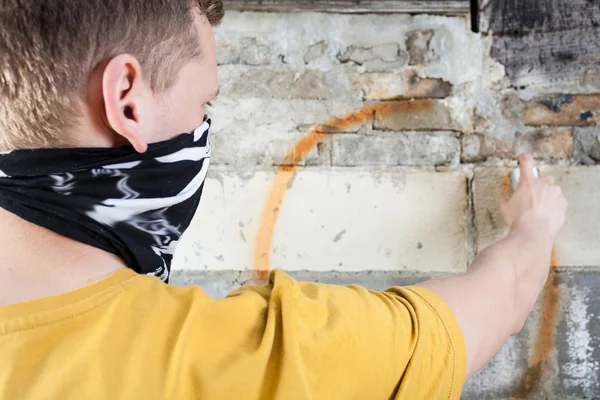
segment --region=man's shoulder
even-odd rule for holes
[[[181,286],[176,286],[165,283],[156,277],[144,275],[136,275],[124,282],[119,289],[122,291],[119,301],[136,308],[135,310],[142,310],[146,312],[164,312],[172,313],[180,309],[189,311],[194,308],[202,308],[213,301],[200,286],[193,285]]]

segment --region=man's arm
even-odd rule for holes
[[[530,172],[533,162],[528,158],[522,161],[522,182],[510,201],[503,206],[503,212],[512,231],[506,239],[482,252],[464,276],[426,282],[419,286],[390,288],[384,292],[371,291],[355,286],[346,287],[296,281],[280,271],[273,271],[268,287],[244,287],[222,300],[201,303],[201,307],[186,310],[188,321],[184,337],[193,339],[192,375],[200,378],[195,388],[198,398],[279,398],[460,399],[465,376],[471,377],[491,359],[509,337],[520,329],[547,279],[552,243],[564,220],[566,202],[550,178],[536,179]]]
[[[555,236],[564,224],[567,202],[551,177],[537,178],[533,175],[533,162],[530,156],[520,158],[521,180],[512,198],[500,205],[506,221],[511,228],[510,234],[503,240],[481,252],[476,258],[466,274],[450,278],[429,281],[420,284],[439,295],[448,305],[453,312],[463,333],[467,352],[467,379],[476,374],[499,350],[508,338],[521,330],[548,277],[552,247]]]

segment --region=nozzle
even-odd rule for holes
[[[520,177],[520,167],[516,167],[510,172],[509,177],[511,190],[513,193],[516,189],[518,185]],[[539,177],[540,177],[540,173],[539,169],[534,167],[533,169],[534,175],[534,176]]]

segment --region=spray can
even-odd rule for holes
[[[516,167],[510,172],[509,177],[511,190],[513,193],[516,189],[518,185],[520,177],[520,167]],[[534,167],[533,169],[534,175],[534,176],[539,177],[541,176],[539,169]]]

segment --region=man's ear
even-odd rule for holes
[[[142,79],[142,73],[140,64],[134,56],[127,54],[123,54],[115,57],[109,61],[104,70],[102,80],[102,88],[104,107],[106,120],[112,130],[125,138],[138,152],[142,153],[146,151],[148,146],[141,129],[140,118],[142,111],[144,97],[150,89]]]

